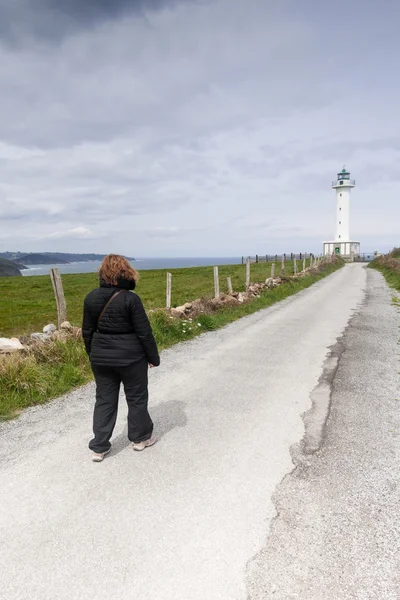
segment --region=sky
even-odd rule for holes
[[[136,256],[234,256],[288,252],[322,252],[322,242],[332,240],[335,230],[335,194],[330,185],[345,164],[357,182],[351,197],[351,236],[365,252],[387,250],[400,243],[400,156],[399,3],[394,0],[316,2],[312,0],[61,0],[0,0],[0,251],[113,252]]]

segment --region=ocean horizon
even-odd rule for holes
[[[238,264],[242,261],[241,257],[177,257],[173,258],[138,258],[131,263],[138,271],[147,270],[185,268],[200,266],[216,266],[228,264]],[[61,274],[79,274],[96,272],[101,265],[101,261],[90,261],[86,262],[77,262],[65,264],[33,265],[27,269],[21,270],[22,276],[31,276],[48,275],[51,268],[58,268]]]

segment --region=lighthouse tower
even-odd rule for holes
[[[324,255],[330,255],[334,253],[340,255],[345,258],[352,258],[360,254],[360,242],[351,241],[350,234],[350,195],[351,189],[355,187],[355,181],[350,178],[350,174],[345,167],[338,173],[336,181],[332,182],[332,188],[336,190],[336,232],[334,242],[324,242]]]

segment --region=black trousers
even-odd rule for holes
[[[123,384],[128,406],[128,439],[133,442],[140,442],[150,438],[153,431],[153,424],[148,411],[148,359],[143,359],[128,366],[122,367],[110,367],[91,364],[96,383],[96,399],[93,418],[93,427],[94,437],[89,444],[89,448],[98,454],[106,451],[111,447],[110,440],[116,423],[118,408],[118,400],[121,383]]]

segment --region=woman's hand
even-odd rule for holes
[[[150,368],[154,368],[154,365],[150,363],[149,362],[149,366]]]

